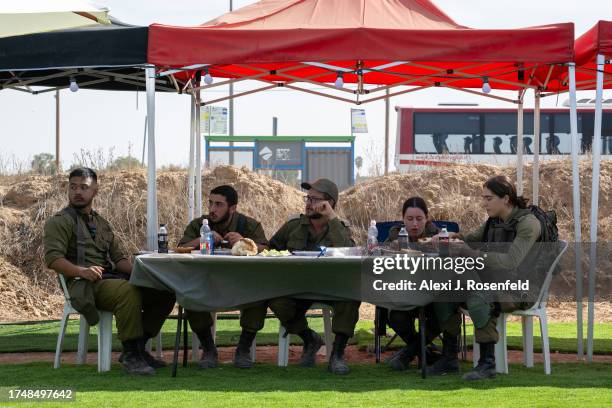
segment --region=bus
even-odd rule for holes
[[[516,162],[517,144],[517,109],[474,108],[424,108],[396,107],[397,115],[397,127],[395,160],[396,168],[402,173],[415,167],[448,166],[455,164],[482,163],[505,165]],[[540,156],[542,160],[563,158],[571,153],[571,140],[568,108],[543,109],[540,112]],[[581,154],[590,153],[593,139],[594,109],[590,108],[578,108],[578,133]],[[533,110],[524,109],[523,151],[525,163],[533,159]],[[610,159],[612,155],[612,109],[604,109],[602,125],[602,159]]]

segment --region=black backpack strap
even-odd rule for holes
[[[244,215],[240,213],[238,214],[237,223],[237,230],[236,232],[238,233],[242,236],[244,236],[246,225],[247,220],[245,215]]]
[[[74,208],[70,207],[66,207],[63,211],[71,216],[75,222],[75,226],[76,234],[75,233],[77,252],[77,265],[85,267],[85,234],[78,221],[78,216],[77,212]]]

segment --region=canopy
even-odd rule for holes
[[[32,86],[61,87],[68,87],[70,77],[74,77],[80,87],[107,90],[144,90],[144,71],[141,67],[146,64],[146,53],[148,28],[125,24],[110,17],[110,24],[0,38],[0,84],[3,89],[9,88],[27,90]],[[158,80],[158,90],[175,91],[175,87],[166,80]]]
[[[108,9],[97,7],[85,1],[75,0],[50,1],[46,0],[20,0],[3,2],[0,8],[0,38],[19,35],[63,29],[90,26],[101,24],[110,24],[108,17]]]
[[[519,29],[495,30],[472,29],[459,25],[428,0],[264,0],[195,27],[182,27],[152,24],[149,33],[148,61],[158,67],[175,68],[209,65],[209,73],[215,77],[235,78],[257,76],[257,80],[291,83],[306,79],[310,82],[324,83],[334,82],[339,72],[343,74],[343,82],[424,86],[441,86],[482,88],[482,76],[487,76],[495,88],[520,89],[530,78],[521,72],[538,64],[564,63],[573,60],[573,23],[568,23]]]

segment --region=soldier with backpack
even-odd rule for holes
[[[555,254],[539,254],[537,242],[556,242],[558,237],[555,212],[544,213],[539,207],[527,205],[528,200],[518,195],[514,186],[506,176],[496,176],[489,179],[484,183],[482,193],[482,204],[489,217],[487,222],[474,231],[464,235],[451,233],[451,238],[458,238],[466,243],[453,244],[453,251],[474,258],[484,256],[485,271],[511,273],[523,270],[538,271],[540,262],[545,264],[547,258],[553,258]],[[431,375],[439,375],[459,371],[457,355],[461,321],[460,316],[459,305],[467,309],[475,326],[476,342],[480,344],[481,355],[477,366],[462,377],[467,380],[476,380],[496,377],[494,347],[498,340],[498,333],[496,329],[496,320],[501,308],[499,303],[492,301],[480,293],[471,293],[463,305],[455,303],[435,303],[436,313],[443,332],[443,357],[427,369]],[[505,312],[524,307],[511,302],[504,305]]]
[[[250,238],[256,243],[259,251],[265,249],[268,243],[260,222],[237,211],[238,195],[235,189],[228,185],[222,185],[211,189],[209,197],[209,213],[191,221],[186,228],[178,246],[199,248],[200,230],[204,219],[208,220],[211,229],[215,240],[214,246],[230,248],[242,238]],[[267,311],[267,302],[262,302],[241,310],[240,323],[242,331],[235,354],[234,363],[238,368],[249,368],[253,364],[250,354],[250,348],[257,332],[263,328]],[[211,331],[213,321],[210,312],[198,312],[186,309],[186,314],[192,330],[198,337],[203,349],[203,353],[198,365],[201,369],[214,368],[218,365],[218,354]]]
[[[151,375],[155,373],[154,369],[167,365],[162,361],[156,359],[145,350],[146,341],[158,333],[175,303],[172,294],[159,293],[153,298],[149,293],[131,285],[128,280],[132,269],[132,264],[122,251],[110,225],[102,216],[92,209],[92,202],[98,191],[97,175],[91,168],[76,168],[69,175],[69,206],[56,214],[45,222],[43,238],[45,264],[51,269],[65,277],[71,304],[91,325],[97,324],[99,319],[98,310],[111,311],[115,317],[118,334],[124,348],[119,360],[128,374]]]

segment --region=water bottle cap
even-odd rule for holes
[[[370,222],[370,226],[372,227],[376,227],[376,222],[375,220],[371,220]]]
[[[207,218],[204,218],[203,220],[203,224],[209,225],[208,224],[209,222]]]

